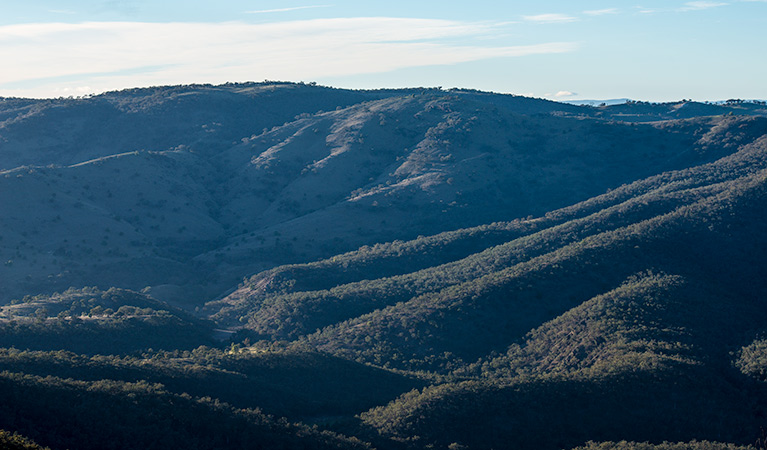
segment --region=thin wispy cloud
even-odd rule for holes
[[[74,11],[68,10],[57,10],[53,9],[55,10],[48,10],[49,13],[58,14],[69,15],[73,15],[78,14]]]
[[[58,90],[88,85],[97,90],[117,89],[129,86],[272,79],[309,81],[324,77],[380,73],[406,68],[454,64],[493,58],[569,52],[576,50],[576,44],[569,42],[554,42],[515,46],[489,46],[481,38],[503,32],[503,28],[490,24],[441,20],[388,18],[345,18],[251,24],[238,22],[220,23],[179,23],[97,22],[73,24],[57,23],[0,26],[0,59],[14,62],[0,71],[0,95],[17,95],[12,90]],[[455,44],[457,37],[461,37],[461,44]]]
[[[552,13],[548,14],[530,15],[523,16],[523,20],[530,22],[543,24],[556,23],[566,23],[578,21],[579,19],[576,17],[563,14]]]
[[[616,8],[606,8],[608,9],[591,10],[583,11],[583,14],[591,16],[598,16],[605,15],[616,14],[620,11]]]
[[[640,6],[636,6],[635,8],[638,13],[643,14],[653,14],[659,11],[653,9],[647,8]]]
[[[263,14],[283,12],[287,12],[300,10],[322,8],[326,8],[333,7],[333,5],[314,5],[310,6],[305,6],[293,7],[274,9],[261,10],[247,11],[244,13],[249,14]]]
[[[697,11],[709,9],[728,5],[729,3],[722,2],[704,1],[694,1],[685,3],[683,7],[679,8],[678,11],[686,12],[687,11]]]

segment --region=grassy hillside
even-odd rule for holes
[[[645,118],[657,121],[632,124],[607,120],[593,109],[519,97],[457,90],[348,91],[306,85],[253,83],[244,85],[167,87],[116,92],[84,99],[32,101],[10,100],[0,101],[0,203],[6,205],[0,214],[0,301],[90,285],[134,289],[153,288],[152,295],[191,308],[226,292],[244,277],[285,263],[305,263],[368,245],[544,214],[656,173],[698,165],[730,154],[762,135],[766,126],[758,105],[744,104],[719,107],[742,115],[660,122],[649,112]],[[667,110],[669,105],[645,105],[652,110]],[[423,265],[447,261],[431,259]],[[466,254],[477,247],[457,251]]]

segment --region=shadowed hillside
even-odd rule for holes
[[[55,449],[150,448],[334,448],[423,449],[734,450],[763,448],[767,413],[767,308],[767,110],[761,102],[655,104],[635,101],[607,106],[576,106],[529,98],[467,90],[418,89],[353,91],[288,82],[140,88],[80,99],[0,100],[0,446]]]
[[[255,276],[230,296],[207,306],[218,320],[237,322],[267,338],[289,337],[349,359],[430,376],[441,374],[445,383],[409,393],[389,405],[363,414],[363,430],[372,427],[382,438],[408,442],[411,447],[460,443],[471,448],[494,448],[507,445],[523,448],[568,448],[590,440],[724,440],[747,444],[756,442],[765,412],[761,406],[767,391],[750,377],[763,380],[763,341],[756,339],[764,330],[764,292],[767,269],[761,256],[767,248],[764,207],[767,196],[767,141],[763,137],[714,162],[645,179],[540,218],[497,224],[363,249],[316,263],[279,267]],[[381,267],[384,277],[365,279],[366,267]],[[543,425],[557,423],[557,433]]]
[[[92,285],[105,289],[114,286],[138,290],[150,285],[152,294],[179,305],[193,306],[227,291],[245,276],[282,264],[307,262],[367,245],[543,214],[650,175],[712,161],[737,150],[763,134],[766,120],[748,116],[718,117],[631,124],[604,120],[598,110],[520,97],[456,90],[350,91],[294,84],[250,84],[242,85],[153,88],[111,93],[84,99],[34,101],[7,99],[0,103],[0,166],[5,168],[0,179],[0,226],[0,296],[6,301],[26,295]],[[758,115],[760,105],[739,104],[719,111]],[[669,105],[643,105],[653,111],[666,111]]]

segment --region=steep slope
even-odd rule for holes
[[[527,330],[608,289],[618,286],[625,277],[642,270],[655,269],[703,280],[714,279],[719,289],[756,301],[767,269],[758,257],[759,251],[765,247],[763,207],[766,172],[762,171],[744,177],[702,188],[689,199],[669,212],[610,230],[596,230],[591,234],[499,270],[491,270],[464,283],[426,293],[328,329],[310,339],[321,348],[357,356],[380,363],[382,359],[403,368],[436,368],[441,361],[446,364],[455,358],[466,361],[481,355],[476,352],[497,350],[523,335]],[[376,336],[374,342],[361,343],[365,336]]]
[[[588,252],[600,253],[599,248],[615,245],[626,247],[628,253],[636,253],[636,272],[652,267],[641,267],[641,261],[653,261],[655,254],[634,250],[632,241],[656,238],[652,231],[664,223],[675,229],[696,228],[695,223],[714,220],[701,207],[706,203],[715,202],[718,195],[733,195],[750,176],[758,184],[758,171],[765,168],[765,144],[763,139],[732,156],[698,168],[666,174],[626,186],[581,204],[548,214],[544,218],[506,223],[438,235],[409,242],[383,245],[335,257],[328,260],[301,266],[286,266],[257,275],[230,296],[207,306],[217,320],[236,326],[238,322],[259,333],[272,336],[295,337],[355,316],[414,299],[413,305],[430,302],[427,297],[416,299],[420,294],[440,298],[442,290],[464,283],[468,284],[443,293],[447,297],[455,297],[449,292],[473,292],[472,283],[487,287],[497,282],[502,284],[517,277],[533,277],[546,283],[548,271],[564,272],[560,259],[577,266]],[[599,276],[599,287],[606,287],[630,274],[625,272],[613,281],[607,273],[583,275],[587,278]],[[362,323],[371,318],[365,318],[350,326],[356,331],[342,331],[345,336],[364,335],[369,332]],[[689,219],[689,224],[678,219],[691,210],[701,211],[700,216]],[[372,276],[378,270],[395,275],[378,279]],[[586,269],[581,267],[566,277],[577,276]],[[436,266],[419,269],[430,262],[437,262]],[[523,281],[514,281],[521,286],[536,283]],[[467,245],[460,250],[469,254],[454,252],[461,245]],[[412,257],[421,251],[424,259]],[[591,286],[591,296],[599,293]],[[648,242],[648,250],[652,250],[654,243]],[[370,279],[355,281],[366,275]],[[395,270],[407,272],[399,276]],[[585,281],[575,285],[588,285]]]
[[[0,157],[1,177],[0,301],[77,286],[122,287],[136,290],[149,286],[156,297],[190,307],[223,293],[245,276],[286,263],[306,262],[380,242],[403,239],[544,213],[653,174],[711,161],[733,152],[764,133],[764,119],[735,116],[630,125],[591,118],[591,109],[513,96],[465,91],[418,90],[348,91],[306,85],[253,83],[244,85],[167,87],[118,92],[84,99],[37,101],[5,100],[0,103]],[[743,114],[757,113],[740,105]]]
[[[627,440],[646,441],[708,439],[751,444],[759,438],[766,390],[732,368],[732,350],[743,343],[764,322],[763,303],[718,290],[711,296],[712,283],[683,277],[645,273],[630,278],[619,288],[591,299],[529,333],[522,345],[512,345],[507,354],[486,360],[458,373],[471,381],[450,383],[407,394],[384,408],[373,409],[362,418],[386,436],[409,440],[418,435],[417,444],[460,442],[474,448],[492,448],[503,444],[527,448],[566,448],[593,440]]]

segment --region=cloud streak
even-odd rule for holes
[[[689,11],[697,11],[709,9],[728,5],[729,4],[724,2],[702,1],[692,1],[687,3],[682,7],[678,10],[684,12]]]
[[[284,12],[288,12],[292,11],[309,9],[324,8],[328,8],[334,5],[313,5],[311,6],[307,6],[293,7],[274,9],[261,10],[247,11],[244,13],[249,14],[262,14]]]
[[[557,23],[566,23],[578,21],[579,19],[576,17],[563,14],[550,13],[550,14],[527,15],[522,17],[525,21],[542,24]]]
[[[599,16],[603,15],[616,14],[619,12],[617,8],[606,8],[608,9],[591,10],[583,11],[583,14],[590,16]]]
[[[306,81],[324,77],[386,72],[404,68],[454,64],[492,58],[571,52],[577,46],[566,41],[516,46],[484,46],[481,38],[497,34],[499,30],[493,24],[423,19],[379,18],[352,18],[348,19],[323,19],[261,24],[231,23],[178,23],[96,22],[76,24],[55,23],[0,26],[0,58],[9,62],[0,73],[0,95],[52,96],[65,89],[90,86],[99,91],[135,86],[272,79]],[[462,45],[452,44],[460,36]]]

